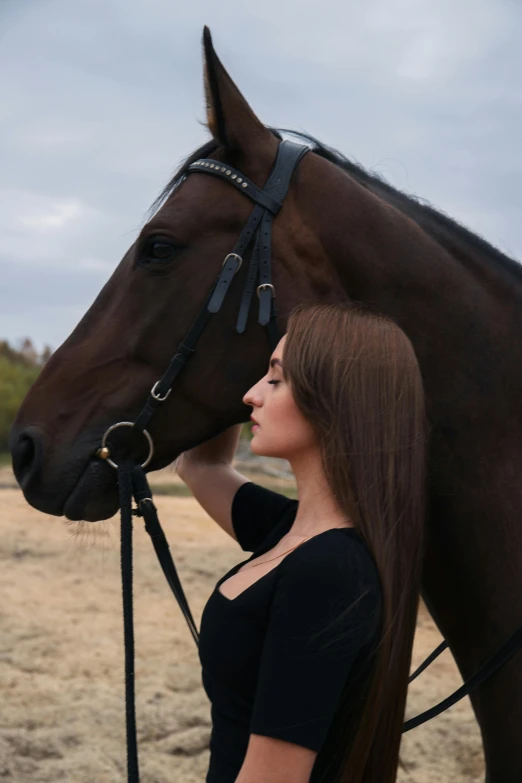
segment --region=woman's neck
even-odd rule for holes
[[[352,527],[353,525],[344,512],[335,501],[323,470],[318,450],[302,453],[289,459],[296,481],[299,503],[295,519],[286,537],[307,537],[335,527]]]

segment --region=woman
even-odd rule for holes
[[[428,429],[422,380],[415,354],[407,335],[390,319],[348,304],[301,303],[290,313],[287,332],[272,354],[267,373],[244,395],[243,402],[252,407],[253,426],[252,453],[289,460],[296,482],[299,501],[260,487],[231,467],[241,424],[181,455],[176,468],[202,506],[251,556],[221,577],[203,612],[199,646],[203,683],[212,706],[211,757],[206,783],[256,783],[269,780],[291,783],[391,783],[396,780],[414,633],[418,606],[424,542],[426,439]]]

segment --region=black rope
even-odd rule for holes
[[[187,600],[173,559],[171,555],[168,542],[161,526],[153,500],[152,492],[143,469],[140,465],[135,465],[132,474],[132,483],[134,498],[139,506],[131,512],[135,515],[143,517],[145,522],[145,529],[151,538],[157,557],[167,581],[179,604],[197,646],[199,647],[199,634]]]
[[[452,694],[431,708],[417,716],[403,723],[403,733],[412,729],[438,715],[468,695],[487,679],[496,671],[516,652],[522,647],[522,628],[519,628],[501,648],[495,652],[477,672]]]
[[[414,673],[409,676],[408,682],[410,683],[425,669],[429,666],[431,662],[437,658],[444,650],[448,648],[448,644],[446,640],[444,640],[428,657],[415,671]]]
[[[136,727],[134,661],[133,597],[132,579],[133,575],[132,548],[132,485],[131,474],[133,467],[133,462],[123,462],[118,468],[119,495],[121,512],[121,565],[124,633],[125,679],[126,730],[127,746],[127,769],[128,783],[139,783],[139,774]]]

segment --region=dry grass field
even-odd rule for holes
[[[119,517],[97,524],[73,524],[40,513],[28,506],[19,490],[10,486],[10,470],[0,470],[0,560],[1,601],[0,606],[0,780],[10,783],[123,783],[125,776],[123,653],[119,559]],[[136,519],[134,578],[136,653],[137,713],[142,783],[203,783],[209,762],[210,707],[203,688],[196,647],[183,616],[164,579],[147,536]],[[245,557],[237,545],[210,519],[191,496],[156,495],[155,500],[198,628],[202,610],[219,576]],[[442,715],[404,735],[401,755],[409,771],[399,771],[398,783],[484,783],[484,764],[479,732],[468,697]],[[447,650],[410,686],[406,718],[416,715],[456,689],[462,681],[450,654]],[[425,607],[420,608],[412,665],[414,669],[442,640]],[[170,482],[173,493],[180,482],[173,472],[154,478],[157,486]],[[284,486],[283,478],[270,480],[271,487]]]

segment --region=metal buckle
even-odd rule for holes
[[[258,299],[260,295],[259,292],[260,289],[272,288],[272,295],[275,299],[275,290],[273,285],[269,283],[264,283],[257,286],[257,290],[256,288]]]
[[[107,439],[109,434],[116,429],[123,426],[133,427],[135,426],[133,422],[119,422],[109,427],[103,435],[101,449],[105,449],[109,454],[110,452],[107,446]],[[144,463],[140,467],[145,468],[150,462],[154,453],[154,448],[152,438],[146,429],[141,431],[148,441],[149,447],[149,453],[147,458]],[[118,469],[119,466],[107,456],[102,458],[112,467]]]
[[[160,381],[157,381],[152,388],[150,393],[153,398],[160,402],[164,402],[168,397],[172,390],[172,386],[163,397],[155,393],[155,391]]]
[[[222,268],[225,265],[229,258],[233,257],[237,259],[238,259],[239,262],[234,272],[235,275],[239,270],[241,266],[242,262],[242,257],[235,253],[229,253],[225,258],[222,264]]]

